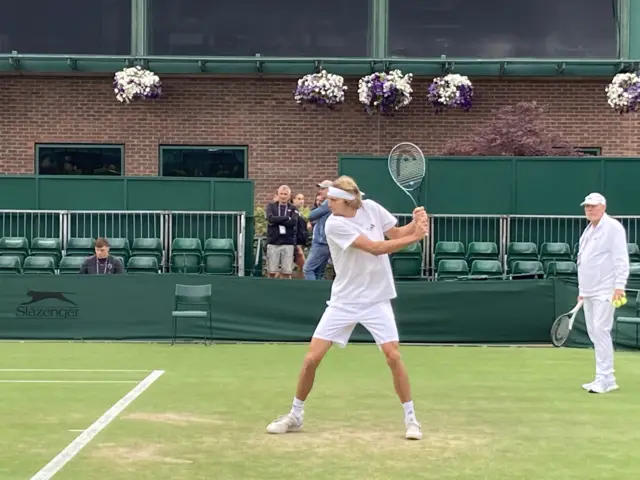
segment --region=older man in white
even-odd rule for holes
[[[583,385],[584,389],[592,393],[606,393],[618,389],[614,373],[614,350],[611,335],[615,308],[612,302],[624,296],[625,288],[629,273],[629,262],[626,233],[621,223],[606,214],[606,200],[600,193],[590,193],[581,204],[584,208],[586,217],[590,222],[580,238],[577,262],[578,266],[579,298],[584,300],[584,313],[588,334],[594,346],[596,369],[595,381]]]

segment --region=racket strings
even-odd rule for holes
[[[413,151],[402,151],[400,152],[394,152],[389,159],[389,170],[395,181],[403,188],[415,188],[421,182],[424,177],[426,168],[423,156],[419,152]]]

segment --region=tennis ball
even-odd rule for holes
[[[627,299],[626,296],[623,296],[621,299],[621,305],[625,305],[627,303]]]
[[[615,308],[619,308],[622,305],[620,300],[615,300],[614,299],[613,304]]]

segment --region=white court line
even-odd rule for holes
[[[140,382],[134,380],[109,380],[105,381],[97,380],[0,380],[0,383],[45,383],[68,384],[132,384],[130,383],[136,384]]]
[[[121,370],[99,369],[0,369],[0,372],[123,372],[121,373],[130,372],[148,372],[150,369],[144,370]]]
[[[30,479],[32,480],[49,480],[102,430],[119,414],[140,395],[165,372],[161,370],[155,370],[149,375],[107,411],[86,430],[82,433],[44,467]]]

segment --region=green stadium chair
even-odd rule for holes
[[[471,266],[475,260],[499,260],[499,252],[497,244],[494,242],[472,242],[468,245],[467,258],[467,263]]]
[[[211,285],[183,285],[177,284],[175,288],[174,299],[174,309],[172,312],[172,322],[173,326],[172,345],[175,344],[177,336],[177,327],[178,319],[208,319],[209,334],[209,338],[213,339],[212,304],[212,289]]]
[[[640,281],[640,262],[633,262],[635,263],[630,263],[629,268],[629,280],[635,282]]]
[[[515,260],[512,267],[511,278],[512,280],[519,279],[529,279],[533,278],[540,279],[544,278],[544,270],[541,262],[536,260]]]
[[[549,262],[546,266],[545,270],[547,278],[577,278],[577,266],[575,262],[571,261],[564,261],[562,260],[560,261]]]
[[[127,273],[144,274],[158,274],[160,269],[158,261],[155,256],[148,256],[136,255],[138,256],[131,257],[128,262],[126,267]]]
[[[636,349],[640,349],[640,292],[638,292],[635,300],[636,304],[636,317],[623,317],[623,316],[615,318],[614,325],[613,327],[615,331],[614,336],[614,348],[618,341],[619,327],[624,324],[629,325],[634,325],[635,329],[636,343],[635,341]]]
[[[0,240],[0,256],[6,256],[4,255],[14,256],[20,259],[21,265],[29,254],[29,243],[25,237],[2,237]]]
[[[235,247],[232,239],[224,239],[210,238],[205,241],[203,265],[203,271],[205,274],[218,275],[233,275],[235,268]]]
[[[394,277],[398,279],[410,279],[421,278],[422,274],[422,261],[423,257],[421,243],[414,243],[390,255],[390,261]]]
[[[21,274],[21,261],[19,257],[16,256],[4,255],[0,257],[0,274]]]
[[[23,269],[23,274],[49,274],[54,275],[56,272],[56,267],[53,258],[48,256],[29,256],[24,260]]]
[[[474,260],[471,266],[470,277],[474,279],[504,279],[502,263],[496,259],[481,259],[479,260]]]
[[[465,259],[465,248],[462,242],[456,241],[440,241],[435,244],[434,259],[434,267],[437,272],[437,270],[441,260],[448,259]]]
[[[469,272],[469,268],[465,259],[445,259],[440,261],[437,267],[436,277],[436,281],[451,279],[455,279],[468,276]]]
[[[640,249],[637,243],[628,243],[627,245],[629,256],[629,261],[635,263],[640,263]]]
[[[507,260],[508,272],[512,271],[514,262],[520,260],[532,260],[538,261],[539,258],[537,246],[534,242],[510,242],[507,248]]]
[[[82,256],[66,256],[61,259],[59,266],[59,274],[79,274],[81,268],[86,258]]]
[[[87,257],[95,254],[95,239],[91,238],[69,238],[67,242],[67,248],[66,246],[65,256],[74,256]]]
[[[159,265],[162,265],[163,255],[163,248],[161,239],[157,238],[135,238],[131,248],[131,257],[140,256],[152,256],[156,258]]]
[[[58,268],[62,254],[60,239],[56,238],[33,238],[31,246],[31,256],[48,256],[52,258],[57,269]]]
[[[130,255],[130,247],[129,242],[127,238],[108,238],[107,240],[109,244],[109,251],[110,255],[116,256],[120,257],[123,261],[123,265],[127,266]]]
[[[569,244],[560,242],[546,242],[542,244],[540,251],[540,260],[544,268],[546,272],[547,264],[554,261],[572,261],[572,255]]]
[[[177,238],[172,241],[171,256],[171,272],[176,273],[200,273],[202,261],[202,247],[200,239],[196,238]]]

